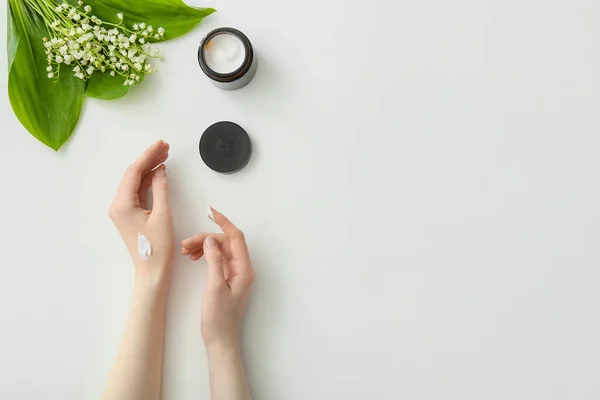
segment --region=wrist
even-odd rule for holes
[[[206,348],[209,359],[209,361],[213,359],[215,360],[220,359],[236,358],[240,357],[241,353],[240,345],[239,340],[235,339],[229,340],[205,341]]]
[[[171,274],[171,269],[169,266],[149,265],[135,265],[135,286],[137,290],[140,290],[152,292],[165,292],[170,282]]]

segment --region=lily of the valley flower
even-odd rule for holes
[[[124,85],[133,86],[140,82],[142,75],[157,71],[148,62],[150,58],[159,58],[158,50],[150,47],[146,39],[160,40],[164,38],[165,30],[161,27],[155,29],[142,22],[134,24],[130,29],[123,24],[123,13],[116,13],[120,23],[115,24],[103,21],[91,14],[92,7],[79,1],[75,7],[65,2],[56,6],[49,1],[43,0],[36,3],[45,6],[44,18],[51,18],[46,22],[51,36],[43,39],[48,62],[47,73],[48,78],[59,78],[61,70],[61,65],[70,66],[75,77],[86,81],[95,73],[106,73],[115,77],[119,75],[125,78]]]

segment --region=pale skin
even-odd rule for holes
[[[173,264],[175,244],[174,228],[169,200],[168,185],[165,162],[169,154],[169,144],[159,141],[150,147],[127,169],[109,212],[110,216],[122,237],[133,260],[135,281],[132,300],[123,338],[103,396],[103,400],[159,400],[161,395],[165,310],[165,302]],[[203,298],[201,314],[201,333],[207,349],[212,400],[251,400],[240,349],[240,330],[242,320],[254,278],[254,271],[243,233],[221,213],[211,208],[209,215],[220,228],[223,233],[200,233],[182,241],[180,252],[195,262],[204,256],[208,265],[208,278]],[[137,234],[142,233],[152,243],[152,256],[147,262],[138,255]],[[153,206],[150,211],[147,206],[147,193],[152,190]]]

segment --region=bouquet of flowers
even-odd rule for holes
[[[179,0],[78,0],[8,0],[8,29],[9,99],[16,116],[27,130],[36,138],[56,151],[70,138],[77,124],[85,96],[107,100],[119,98],[127,94],[130,88],[141,83],[146,75],[156,72],[151,61],[160,58],[158,50],[152,47],[152,43],[175,38],[191,30],[207,16],[213,13],[214,9],[189,7]]]

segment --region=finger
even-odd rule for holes
[[[145,161],[146,167],[139,167],[143,164],[139,160],[130,166],[126,172],[118,190],[115,202],[130,207],[142,207],[142,202],[146,204],[147,198],[147,183],[143,180],[150,174],[153,167],[165,161],[168,157],[168,145],[161,141],[149,148],[140,159],[149,159]],[[151,157],[154,153],[154,158]]]
[[[169,206],[168,185],[167,177],[166,172],[166,166],[163,164],[154,171],[151,185],[153,198],[153,211],[158,212],[162,212],[170,210]]]
[[[153,174],[156,169],[160,168],[160,167],[168,158],[168,152],[161,157],[157,161],[160,165],[154,170],[149,172],[147,175],[142,178],[138,195],[139,195],[140,205],[142,209],[148,209],[147,200],[148,192],[151,186],[153,178]]]
[[[200,259],[204,254],[204,250],[202,249],[200,250],[199,250],[190,255],[190,257],[189,257],[191,261],[196,261]]]
[[[136,199],[138,195],[142,179],[155,167],[160,164],[158,161],[162,160],[166,154],[168,156],[169,145],[161,140],[160,140],[146,150],[127,170],[122,180],[118,191],[118,195],[121,199],[130,201]]]
[[[139,170],[146,174],[162,162],[160,159],[167,155],[170,149],[170,145],[162,140],[160,140],[146,150],[130,167],[133,170]]]
[[[229,240],[226,235],[222,234],[214,233],[200,233],[182,241],[182,254],[191,254],[198,250],[202,248],[204,241],[207,237],[212,236],[217,241],[224,256],[227,260],[231,260],[232,256],[230,248],[230,244]]]
[[[182,247],[190,249],[198,248],[202,247],[205,239],[210,236],[214,237],[219,243],[224,243],[228,240],[226,236],[221,233],[217,233],[203,232],[182,240]]]
[[[208,266],[208,272],[207,287],[219,288],[226,284],[223,268],[223,260],[219,246],[214,237],[208,237],[204,242],[203,250]]]
[[[143,178],[141,182],[139,192],[138,194],[140,203],[140,207],[144,209],[148,209],[147,206],[147,202],[148,190],[150,189],[152,180],[153,178],[153,174],[151,173],[149,174]]]
[[[208,217],[218,225],[229,239],[233,258],[242,260],[249,261],[249,253],[243,232],[236,227],[228,218],[211,207],[208,207]]]

